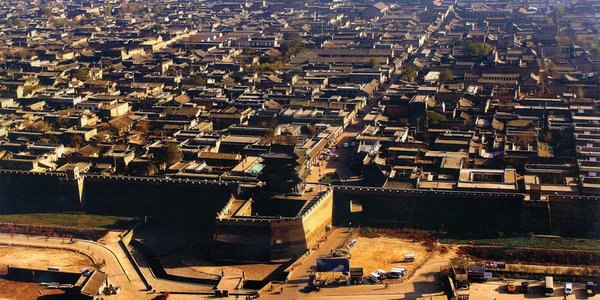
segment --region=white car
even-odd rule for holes
[[[568,295],[572,294],[573,292],[573,287],[571,282],[566,282],[565,285],[565,294]]]
[[[349,144],[347,143],[345,143],[343,144],[344,148],[348,148],[349,146]]]

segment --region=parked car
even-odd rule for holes
[[[415,259],[414,254],[405,254],[404,258],[404,262],[414,262]]]
[[[573,292],[573,286],[571,282],[566,282],[565,285],[565,294],[568,295],[572,294]]]

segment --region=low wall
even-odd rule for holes
[[[460,246],[459,249],[466,254],[472,256],[485,260],[513,262],[521,262],[529,264],[542,264],[568,266],[596,266],[600,265],[600,252],[588,251],[580,251],[548,249],[520,248],[493,246]]]
[[[15,234],[23,234],[37,236],[57,237],[64,238],[75,238],[95,241],[99,239],[107,233],[107,229],[93,228],[81,228],[71,227],[49,226],[8,223],[0,223],[0,233]]]

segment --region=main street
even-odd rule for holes
[[[306,179],[307,183],[318,183],[324,175],[329,174],[337,173],[342,182],[346,182],[356,175],[352,169],[352,156],[354,149],[351,144],[356,141],[356,138],[364,126],[364,117],[371,112],[373,108],[377,106],[382,100],[385,92],[391,84],[399,79],[399,75],[396,74],[391,77],[390,80],[382,85],[379,91],[356,116],[337,139],[335,143],[336,148],[332,154],[336,154],[338,158],[334,160],[333,155],[329,155],[327,160],[322,160],[318,166],[312,166],[311,173]],[[347,143],[348,147],[344,147]]]

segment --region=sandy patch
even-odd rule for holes
[[[93,267],[93,262],[86,256],[76,252],[64,250],[21,247],[7,246],[0,246],[0,273],[5,273],[8,264],[20,267],[24,267],[41,269],[45,269],[48,267],[57,267],[64,271],[79,272],[82,267]]]
[[[370,238],[366,237],[356,237],[357,243],[351,250],[351,267],[363,267],[365,276],[378,269],[382,269],[389,272],[392,267],[403,267],[407,268],[407,274],[412,273],[416,267],[422,264],[426,259],[429,254],[426,247],[420,242],[409,239],[396,238],[384,236]],[[411,253],[415,255],[415,262],[403,262],[404,255]]]

